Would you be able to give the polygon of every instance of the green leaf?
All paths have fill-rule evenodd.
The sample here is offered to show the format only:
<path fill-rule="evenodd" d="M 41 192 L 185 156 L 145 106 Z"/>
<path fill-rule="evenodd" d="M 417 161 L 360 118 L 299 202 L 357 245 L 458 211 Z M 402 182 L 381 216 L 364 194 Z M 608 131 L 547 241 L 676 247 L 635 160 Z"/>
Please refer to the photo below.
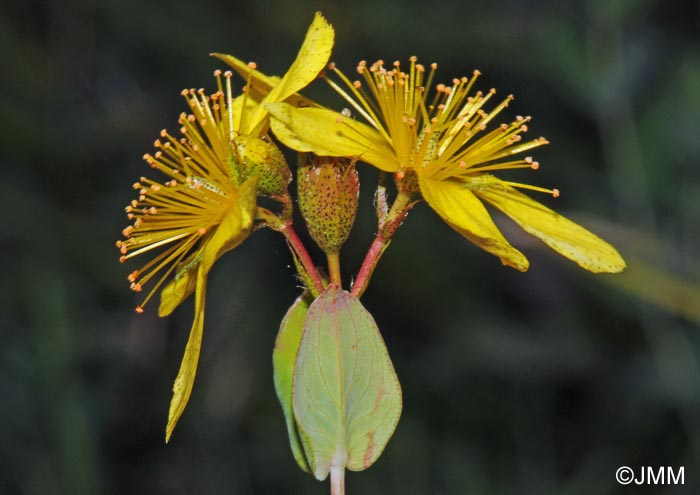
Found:
<path fill-rule="evenodd" d="M 400 384 L 375 321 L 358 299 L 331 285 L 309 307 L 295 365 L 293 388 L 293 410 L 310 467 L 318 480 L 325 480 L 331 468 L 358 471 L 366 469 L 379 457 L 396 427 L 401 413 L 402 403 Z"/>
<path fill-rule="evenodd" d="M 306 293 L 298 297 L 289 309 L 281 324 L 273 352 L 273 369 L 275 389 L 284 414 L 293 455 L 301 469 L 310 473 L 309 466 L 304 453 L 297 429 L 292 408 L 292 387 L 294 367 L 294 363 L 302 336 L 304 322 L 310 305 L 310 299 Z"/>

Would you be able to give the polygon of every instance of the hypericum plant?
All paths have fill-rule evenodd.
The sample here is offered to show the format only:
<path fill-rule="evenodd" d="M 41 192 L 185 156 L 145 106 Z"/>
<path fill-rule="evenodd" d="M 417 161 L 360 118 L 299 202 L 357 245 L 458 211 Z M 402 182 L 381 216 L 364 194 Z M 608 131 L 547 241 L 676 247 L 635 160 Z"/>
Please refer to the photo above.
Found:
<path fill-rule="evenodd" d="M 256 66 L 228 55 L 214 54 L 247 80 L 241 93 L 234 95 L 231 72 L 215 71 L 217 90 L 210 94 L 194 89 L 182 91 L 190 112 L 179 115 L 180 138 L 163 129 L 154 144 L 158 151 L 143 158 L 164 177 L 158 181 L 143 177 L 133 185 L 139 195 L 125 208 L 131 224 L 122 231 L 125 239 L 117 242 L 122 262 L 146 252 L 154 256 L 127 277 L 134 292 L 152 286 L 137 310 L 138 314 L 160 288 L 159 316 L 167 316 L 190 295 L 195 293 L 195 315 L 180 369 L 175 381 L 166 430 L 167 443 L 191 395 L 202 342 L 207 276 L 221 255 L 239 246 L 256 229 L 267 227 L 284 235 L 305 288 L 282 321 L 273 352 L 274 383 L 284 414 L 294 457 L 301 468 L 323 481 L 330 473 L 332 494 L 344 494 L 344 470 L 364 470 L 378 459 L 398 423 L 402 405 L 400 385 L 377 325 L 359 300 L 391 238 L 411 208 L 423 200 L 456 231 L 509 266 L 525 272 L 529 261 L 502 236 L 483 203 L 491 204 L 556 251 L 590 271 L 616 273 L 625 269 L 625 262 L 611 245 L 524 194 L 521 188 L 558 196 L 558 190 L 504 180 L 491 173 L 520 168 L 538 169 L 538 162 L 521 153 L 547 143 L 544 138 L 524 140 L 529 116 L 496 126 L 490 124 L 513 98 L 509 96 L 488 110 L 495 93 L 472 90 L 479 71 L 446 84 L 434 84 L 436 63 L 427 70 L 412 56 L 405 71 L 397 60 L 387 68 L 383 61 L 358 63 L 359 80 L 352 81 L 332 64 L 327 66 L 335 78 L 323 75 L 335 39 L 332 27 L 317 12 L 295 61 L 282 79 L 258 73 Z M 358 204 L 360 181 L 355 165 L 360 160 L 382 171 L 375 197 L 378 231 L 352 284 L 345 290 L 341 278 L 340 253 L 354 222 Z M 293 219 L 292 173 L 269 131 L 281 142 L 299 153 L 296 200 L 310 236 L 326 255 L 327 271 L 319 270 L 295 231 Z M 321 74 L 362 118 L 355 121 L 347 109 L 338 113 L 296 94 Z M 395 197 L 387 190 L 389 174 L 394 179 Z"/>

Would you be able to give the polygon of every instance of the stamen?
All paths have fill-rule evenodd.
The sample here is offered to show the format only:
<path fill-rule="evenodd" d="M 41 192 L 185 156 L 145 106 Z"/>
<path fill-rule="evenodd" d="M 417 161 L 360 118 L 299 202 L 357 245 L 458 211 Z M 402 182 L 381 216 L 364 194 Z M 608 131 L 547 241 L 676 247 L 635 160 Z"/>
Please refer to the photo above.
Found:
<path fill-rule="evenodd" d="M 500 181 L 501 183 L 509 185 L 516 188 L 524 189 L 551 194 L 555 198 L 560 197 L 560 191 L 557 189 L 549 189 L 527 184 L 505 181 Z"/>

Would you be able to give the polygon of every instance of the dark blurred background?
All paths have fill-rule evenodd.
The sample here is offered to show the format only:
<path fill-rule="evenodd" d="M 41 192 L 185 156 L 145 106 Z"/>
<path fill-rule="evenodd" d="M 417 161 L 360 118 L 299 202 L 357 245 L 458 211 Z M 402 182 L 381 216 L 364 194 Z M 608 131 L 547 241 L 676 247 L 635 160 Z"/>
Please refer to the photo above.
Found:
<path fill-rule="evenodd" d="M 630 267 L 623 276 L 591 276 L 504 221 L 505 234 L 532 259 L 525 275 L 507 268 L 451 231 L 424 205 L 418 206 L 398 233 L 363 300 L 382 329 L 404 389 L 404 412 L 397 431 L 381 459 L 367 471 L 348 475 L 348 494 L 700 494 L 700 7 L 696 1 L 610 0 L 580 1 L 534 0 L 412 2 L 364 0 L 358 2 L 186 1 L 4 1 L 0 7 L 0 195 L 6 215 L 0 237 L 2 255 L 0 377 L 0 494 L 325 494 L 330 489 L 299 470 L 292 459 L 271 379 L 271 351 L 279 322 L 298 291 L 286 246 L 278 236 L 262 230 L 218 263 L 210 278 L 204 346 L 193 397 L 168 447 L 163 441 L 168 403 L 192 318 L 191 301 L 166 320 L 157 318 L 154 304 L 137 317 L 125 275 L 139 264 L 120 265 L 114 244 L 126 222 L 122 208 L 132 199 L 131 182 L 149 170 L 141 159 L 162 127 L 176 129 L 177 115 L 186 108 L 179 92 L 184 87 L 213 87 L 212 71 L 223 65 L 207 55 L 216 50 L 257 61 L 264 72 L 281 75 L 294 57 L 315 10 L 322 10 L 337 30 L 334 60 L 351 73 L 358 59 L 403 59 L 416 53 L 423 62 L 439 61 L 442 81 L 482 70 L 481 88 L 518 96 L 506 115 L 533 114 L 532 135 L 544 135 L 553 143 L 534 154 L 543 166 L 533 181 L 563 191 L 558 201 L 540 198 L 610 240 L 625 256 Z M 375 230 L 370 198 L 377 174 L 362 166 L 364 204 L 344 258 L 345 279 L 357 268 Z M 684 486 L 619 486 L 613 475 L 621 465 L 686 467 Z M 305 92 L 325 104 L 340 104 L 322 82 Z"/>

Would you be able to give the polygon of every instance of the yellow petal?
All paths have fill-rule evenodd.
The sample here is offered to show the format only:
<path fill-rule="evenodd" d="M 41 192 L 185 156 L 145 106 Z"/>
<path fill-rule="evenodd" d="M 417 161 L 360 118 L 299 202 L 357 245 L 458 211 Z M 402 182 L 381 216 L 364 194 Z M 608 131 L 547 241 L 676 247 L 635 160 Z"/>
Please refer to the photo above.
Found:
<path fill-rule="evenodd" d="M 170 405 L 166 433 L 166 444 L 170 439 L 171 435 L 189 400 L 192 390 L 200 354 L 203 330 L 207 274 L 201 265 L 197 271 L 196 280 L 195 316 L 179 371 L 173 386 L 173 395 Z"/>
<path fill-rule="evenodd" d="M 421 193 L 428 204 L 454 229 L 466 238 L 488 252 L 499 257 L 502 263 L 522 271 L 527 271 L 529 264 L 523 254 L 509 244 L 493 222 L 489 214 L 479 199 L 463 184 L 453 181 L 436 181 L 418 174 Z"/>
<path fill-rule="evenodd" d="M 282 101 L 303 88 L 315 79 L 328 63 L 334 42 L 334 31 L 332 27 L 319 12 L 317 12 L 308 30 L 303 43 L 295 60 L 280 82 L 270 92 L 264 102 L 269 103 Z"/>
<path fill-rule="evenodd" d="M 515 189 L 493 178 L 493 185 L 475 190 L 475 194 L 487 201 L 510 217 L 526 231 L 540 239 L 557 252 L 572 260 L 585 269 L 595 273 L 605 272 L 612 273 L 621 272 L 626 267 L 626 263 L 615 248 L 586 229 L 562 216 Z"/>
<path fill-rule="evenodd" d="M 246 98 L 238 97 L 233 100 L 230 111 L 233 116 L 233 129 L 237 131 L 248 127 L 248 121 L 250 120 L 250 116 L 254 114 L 257 109 L 261 104 L 253 98 Z"/>
<path fill-rule="evenodd" d="M 168 442 L 173 431 L 186 406 L 191 394 L 200 353 L 203 329 L 206 286 L 206 282 L 209 271 L 217 259 L 223 254 L 241 244 L 251 232 L 255 214 L 256 204 L 257 178 L 252 178 L 243 183 L 238 191 L 239 195 L 236 201 L 232 201 L 231 207 L 217 228 L 216 232 L 206 241 L 203 250 L 202 258 L 196 268 L 195 301 L 195 316 L 183 358 L 173 389 L 173 397 L 171 401 L 166 432 L 166 443 Z M 190 270 L 186 277 L 191 277 L 194 270 Z"/>
<path fill-rule="evenodd" d="M 257 70 L 252 70 L 247 63 L 231 55 L 218 53 L 212 53 L 211 55 L 221 60 L 230 66 L 243 78 L 247 81 L 250 79 L 249 87 L 247 91 L 247 98 L 237 97 L 234 101 L 234 108 L 237 101 L 252 100 L 257 104 L 265 98 L 275 86 L 279 85 L 282 79 L 278 76 L 269 76 Z M 295 106 L 316 106 L 317 104 L 311 100 L 296 93 L 287 97 L 285 101 Z M 234 127 L 237 131 L 241 130 L 239 122 L 235 122 Z M 239 116 L 235 112 L 234 116 Z"/>
<path fill-rule="evenodd" d="M 384 171 L 393 172 L 399 169 L 400 165 L 392 148 L 378 131 L 367 125 L 346 117 L 338 113 L 322 108 L 297 108 L 284 103 L 267 104 L 268 110 L 273 117 L 271 124 L 272 131 L 285 145 L 298 151 L 313 152 L 321 156 L 355 157 Z"/>
<path fill-rule="evenodd" d="M 177 307 L 195 291 L 196 285 L 196 265 L 192 265 L 192 268 L 185 268 L 161 290 L 160 297 L 160 302 L 158 311 L 159 317 L 165 317 L 172 313 Z"/>
<path fill-rule="evenodd" d="M 201 261 L 206 257 L 205 270 L 208 271 L 215 262 L 226 252 L 238 246 L 250 235 L 255 215 L 258 177 L 253 177 L 242 184 L 235 199 L 232 203 L 231 207 L 222 220 L 215 233 L 204 241 L 204 247 L 193 254 L 179 266 L 177 276 L 164 286 L 160 293 L 159 317 L 166 317 L 195 291 L 197 270 Z"/>
<path fill-rule="evenodd" d="M 211 55 L 221 60 L 230 66 L 243 78 L 247 80 L 250 76 L 251 80 L 252 89 L 266 95 L 270 92 L 272 88 L 279 84 L 280 78 L 276 76 L 269 76 L 255 69 L 252 70 L 247 63 L 231 55 L 219 53 L 212 53 Z"/>
<path fill-rule="evenodd" d="M 321 14 L 317 12 L 308 30 L 303 43 L 294 62 L 278 84 L 274 86 L 262 102 L 269 103 L 279 102 L 284 100 L 312 82 L 325 67 L 329 60 L 334 41 L 334 30 Z M 265 131 L 267 112 L 263 105 L 257 109 L 248 125 L 247 133 L 257 135 Z M 241 132 L 246 133 L 245 128 Z"/>
<path fill-rule="evenodd" d="M 239 189 L 237 201 L 233 202 L 231 206 L 216 229 L 215 233 L 206 242 L 203 251 L 201 264 L 207 273 L 221 255 L 237 247 L 250 235 L 255 217 L 256 205 L 257 177 L 253 177 L 244 182 Z"/>

